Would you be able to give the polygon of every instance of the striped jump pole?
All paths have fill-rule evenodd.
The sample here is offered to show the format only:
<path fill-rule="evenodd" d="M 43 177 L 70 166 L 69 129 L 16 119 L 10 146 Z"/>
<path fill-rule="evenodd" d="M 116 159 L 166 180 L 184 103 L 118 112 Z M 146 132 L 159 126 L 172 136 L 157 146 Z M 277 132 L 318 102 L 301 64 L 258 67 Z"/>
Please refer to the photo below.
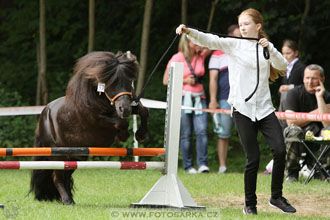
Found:
<path fill-rule="evenodd" d="M 165 148 L 106 148 L 98 147 L 100 148 L 92 147 L 41 147 L 39 148 L 0 148 L 0 156 L 61 156 L 66 155 L 89 156 L 160 156 L 165 154 Z"/>
<path fill-rule="evenodd" d="M 106 161 L 0 161 L 0 169 L 42 169 L 42 170 L 46 169 L 55 170 L 66 170 L 87 169 L 111 169 L 134 170 L 164 170 L 164 162 L 128 162 Z"/>

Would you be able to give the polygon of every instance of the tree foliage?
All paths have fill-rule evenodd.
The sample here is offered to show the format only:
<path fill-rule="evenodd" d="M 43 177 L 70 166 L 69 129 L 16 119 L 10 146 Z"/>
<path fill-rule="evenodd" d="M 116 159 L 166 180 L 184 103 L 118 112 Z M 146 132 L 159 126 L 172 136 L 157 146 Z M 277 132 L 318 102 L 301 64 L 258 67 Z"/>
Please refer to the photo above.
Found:
<path fill-rule="evenodd" d="M 36 44 L 39 40 L 39 1 L 15 0 L 10 1 L 0 0 L 0 41 L 0 78 L 2 94 L 6 95 L 17 94 L 23 102 L 19 104 L 31 105 L 35 103 L 38 68 L 37 63 Z M 46 1 L 47 81 L 50 101 L 65 94 L 65 88 L 72 74 L 72 69 L 76 60 L 85 54 L 88 47 L 88 23 L 89 1 L 73 0 Z M 96 0 L 95 5 L 95 29 L 94 50 L 110 51 L 114 52 L 131 50 L 136 56 L 140 54 L 142 30 L 145 1 L 135 0 L 112 1 L 104 0 Z M 261 11 L 264 17 L 264 29 L 276 47 L 280 49 L 284 39 L 289 38 L 298 41 L 301 28 L 300 24 L 305 8 L 305 1 L 269 0 L 243 0 L 239 1 L 225 0 L 220 0 L 216 6 L 211 31 L 219 33 L 226 33 L 226 29 L 230 24 L 237 23 L 237 16 L 243 10 L 249 7 L 253 7 Z M 306 63 L 317 63 L 324 67 L 326 74 L 330 69 L 330 54 L 324 49 L 330 46 L 329 36 L 330 38 L 329 14 L 327 9 L 330 5 L 330 0 L 315 0 L 311 2 L 309 14 L 304 21 L 304 43 L 301 47 L 301 59 Z M 146 78 L 169 45 L 175 35 L 174 30 L 181 22 L 181 1 L 173 0 L 154 1 L 150 29 L 147 70 L 146 68 Z M 189 0 L 187 7 L 187 21 L 190 26 L 206 29 L 208 22 L 213 0 L 200 1 L 196 0 Z M 162 85 L 162 76 L 168 60 L 177 50 L 177 43 L 169 52 L 157 70 L 151 82 L 145 90 L 144 97 L 164 101 L 166 97 L 166 87 Z M 144 145 L 149 146 L 159 146 L 163 141 L 163 135 L 164 111 L 151 110 L 150 133 Z M 277 106 L 279 101 L 278 91 L 280 80 L 271 85 L 274 104 Z M 17 105 L 17 99 L 9 100 L 5 103 L 9 106 Z M 326 87 L 330 89 L 330 80 L 326 80 Z M 208 92 L 208 83 L 205 79 L 205 88 Z M 209 137 L 214 139 L 210 127 Z M 211 141 L 210 145 L 217 145 Z"/>

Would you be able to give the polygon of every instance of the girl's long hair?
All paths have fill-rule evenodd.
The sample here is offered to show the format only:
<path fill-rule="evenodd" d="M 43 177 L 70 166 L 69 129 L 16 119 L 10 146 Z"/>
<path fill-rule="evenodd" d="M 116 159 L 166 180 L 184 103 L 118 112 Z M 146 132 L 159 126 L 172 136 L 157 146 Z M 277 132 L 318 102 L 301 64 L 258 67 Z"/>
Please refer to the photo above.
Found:
<path fill-rule="evenodd" d="M 262 28 L 263 26 L 263 19 L 261 14 L 258 10 L 251 8 L 248 9 L 244 10 L 238 17 L 238 19 L 241 15 L 246 14 L 244 15 L 249 15 L 256 24 L 261 24 L 261 29 L 260 29 L 258 38 L 266 38 L 268 41 L 269 39 L 268 35 L 264 32 Z M 284 76 L 285 74 L 285 70 L 279 70 L 275 68 L 270 64 L 270 77 L 269 77 L 271 81 L 275 81 L 280 76 Z"/>
<path fill-rule="evenodd" d="M 184 56 L 189 58 L 190 52 L 189 44 L 190 40 L 188 38 L 186 34 L 182 34 L 182 36 L 181 36 L 178 48 L 178 51 L 182 52 L 184 55 Z"/>

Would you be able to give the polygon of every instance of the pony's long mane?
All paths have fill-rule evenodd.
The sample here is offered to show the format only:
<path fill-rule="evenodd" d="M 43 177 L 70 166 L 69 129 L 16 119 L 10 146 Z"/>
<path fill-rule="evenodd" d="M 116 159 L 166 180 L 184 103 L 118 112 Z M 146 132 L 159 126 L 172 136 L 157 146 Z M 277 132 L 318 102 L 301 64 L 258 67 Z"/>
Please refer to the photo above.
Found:
<path fill-rule="evenodd" d="M 99 51 L 90 53 L 80 58 L 74 66 L 74 74 L 69 83 L 66 90 L 66 102 L 72 102 L 78 110 L 83 109 L 100 109 L 105 112 L 109 110 L 109 102 L 102 93 L 102 98 L 100 98 L 97 88 L 98 83 L 106 83 L 105 90 L 115 84 L 120 85 L 125 82 L 136 80 L 138 69 L 138 65 L 135 56 L 129 58 L 121 52 L 116 53 Z"/>

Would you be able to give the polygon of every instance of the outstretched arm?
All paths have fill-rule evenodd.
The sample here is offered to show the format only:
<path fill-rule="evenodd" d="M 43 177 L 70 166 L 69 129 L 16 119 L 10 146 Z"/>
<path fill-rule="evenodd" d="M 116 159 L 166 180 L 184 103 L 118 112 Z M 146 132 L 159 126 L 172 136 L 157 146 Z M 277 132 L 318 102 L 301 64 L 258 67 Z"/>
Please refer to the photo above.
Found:
<path fill-rule="evenodd" d="M 183 24 L 179 25 L 176 29 L 176 34 L 181 35 L 182 33 L 189 34 L 190 32 L 189 28 L 188 28 Z"/>
<path fill-rule="evenodd" d="M 211 50 L 220 50 L 224 51 L 227 55 L 230 55 L 232 48 L 232 47 L 236 42 L 237 44 L 237 39 L 221 38 L 219 36 L 212 34 L 208 33 L 204 33 L 200 31 L 191 28 L 187 28 L 183 23 L 176 28 L 176 33 L 180 35 L 183 33 L 187 34 L 189 39 L 195 44 L 199 45 L 200 46 L 209 48 Z"/>

